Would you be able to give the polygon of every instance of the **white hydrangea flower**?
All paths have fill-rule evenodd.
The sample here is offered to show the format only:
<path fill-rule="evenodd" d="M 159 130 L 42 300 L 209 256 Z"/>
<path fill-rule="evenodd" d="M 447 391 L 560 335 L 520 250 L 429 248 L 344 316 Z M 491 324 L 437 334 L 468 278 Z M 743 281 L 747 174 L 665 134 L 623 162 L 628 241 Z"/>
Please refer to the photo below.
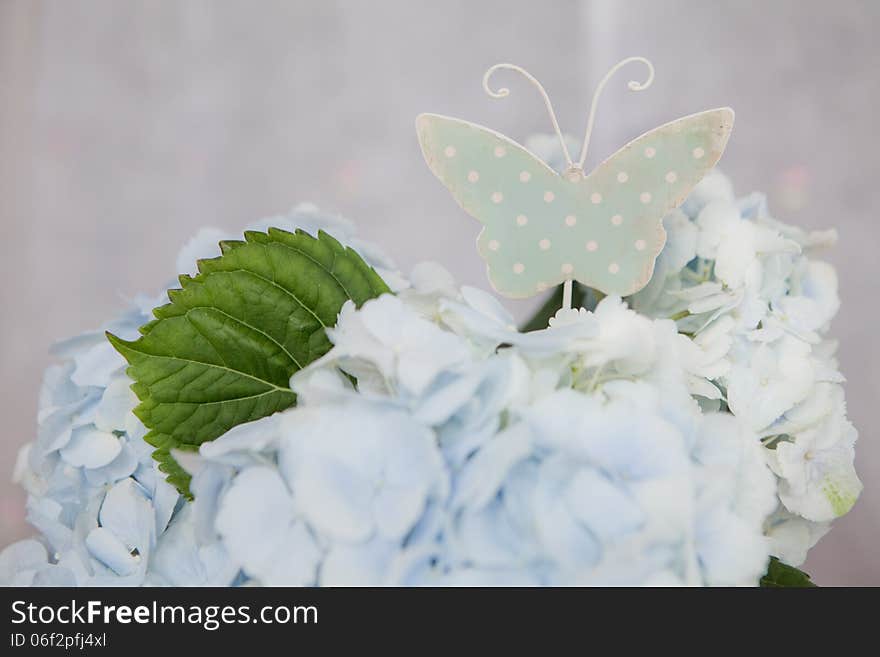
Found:
<path fill-rule="evenodd" d="M 28 491 L 28 518 L 41 534 L 0 551 L 0 584 L 280 585 L 543 584 L 755 585 L 772 555 L 797 566 L 835 518 L 849 510 L 862 488 L 853 466 L 855 430 L 846 417 L 841 377 L 827 329 L 839 306 L 836 273 L 812 255 L 834 241 L 832 232 L 805 233 L 771 219 L 761 194 L 736 200 L 729 179 L 713 171 L 682 206 L 664 219 L 668 239 L 649 285 L 631 298 L 605 297 L 592 307 L 559 312 L 546 329 L 522 334 L 497 298 L 474 288 L 458 288 L 445 268 L 424 262 L 406 279 L 375 248 L 357 240 L 349 223 L 305 205 L 252 226 L 327 231 L 359 251 L 396 293 L 343 309 L 328 335 L 334 348 L 291 379 L 298 407 L 233 429 L 179 460 L 192 474 L 193 502 L 181 499 L 152 461 L 121 359 L 97 331 L 65 342 L 54 349 L 63 362 L 48 369 L 41 392 L 38 436 L 20 455 L 14 475 Z M 215 229 L 202 232 L 185 246 L 178 268 L 190 272 L 195 259 L 217 256 L 217 239 L 237 237 Z M 110 330 L 132 338 L 157 301 L 141 297 Z"/>
<path fill-rule="evenodd" d="M 831 520 L 848 512 L 860 494 L 862 487 L 853 467 L 854 449 L 857 433 L 854 427 L 845 417 L 845 411 L 839 386 L 834 386 L 839 392 L 840 403 L 818 423 L 805 430 L 792 435 L 790 440 L 779 440 L 770 461 L 773 468 L 781 478 L 779 496 L 786 508 L 809 520 L 819 522 Z"/>
<path fill-rule="evenodd" d="M 697 229 L 695 258 L 677 270 L 668 267 L 631 301 L 637 311 L 655 317 L 674 317 L 679 327 L 702 351 L 688 369 L 719 390 L 718 402 L 762 436 L 767 459 L 778 476 L 779 497 L 786 520 L 767 525 L 776 550 L 784 551 L 792 563 L 802 561 L 807 551 L 827 529 L 827 521 L 847 512 L 862 489 L 853 466 L 853 444 L 858 434 L 846 420 L 840 373 L 833 355 L 835 343 L 823 337 L 839 307 L 836 271 L 827 263 L 813 259 L 816 253 L 836 242 L 835 230 L 807 233 L 771 218 L 764 197 L 758 193 L 736 200 L 729 181 L 716 171 L 701 182 L 681 210 Z M 666 251 L 689 250 L 692 238 L 680 231 L 669 231 Z M 694 393 L 709 397 L 709 388 Z"/>
<path fill-rule="evenodd" d="M 765 533 L 770 542 L 770 552 L 785 563 L 796 567 L 801 565 L 806 559 L 808 551 L 830 530 L 831 526 L 829 522 L 818 523 L 807 520 L 786 510 L 781 507 L 765 521 Z"/>
<path fill-rule="evenodd" d="M 412 390 L 398 395 L 399 366 L 386 349 L 361 349 L 361 337 L 354 332 L 333 331 L 335 346 L 322 361 L 294 376 L 295 388 L 306 396 L 299 408 L 283 413 L 287 427 L 311 427 L 295 434 L 326 436 L 321 442 L 296 437 L 297 449 L 320 454 L 334 466 L 310 459 L 298 472 L 287 466 L 284 447 L 279 462 L 291 489 L 298 503 L 313 533 L 331 543 L 331 572 L 346 572 L 356 582 L 388 583 L 391 571 L 428 583 L 753 583 L 765 570 L 768 552 L 762 522 L 776 504 L 772 476 L 759 456 L 761 448 L 756 437 L 745 430 L 732 434 L 751 449 L 751 460 L 740 461 L 741 445 L 729 457 L 732 482 L 741 480 L 736 468 L 753 468 L 756 473 L 742 478 L 764 502 L 747 507 L 730 495 L 703 495 L 692 451 L 701 414 L 684 386 L 685 374 L 675 369 L 663 340 L 676 337 L 672 322 L 653 322 L 627 309 L 620 299 L 610 298 L 582 317 L 586 332 L 575 323 L 541 332 L 531 340 L 519 340 L 505 333 L 507 320 L 472 294 L 444 303 L 438 322 L 478 329 L 472 337 L 477 344 L 493 338 L 513 345 L 483 360 L 451 362 L 423 392 L 427 403 L 411 405 Z M 451 497 L 424 504 L 421 494 L 408 494 L 422 518 L 416 522 L 396 495 L 398 510 L 410 525 L 434 526 L 433 538 L 417 548 L 409 541 L 390 551 L 387 539 L 401 538 L 381 534 L 371 520 L 369 478 L 355 472 L 373 459 L 360 456 L 362 448 L 377 452 L 372 439 L 353 438 L 354 426 L 382 428 L 385 416 L 401 413 L 401 405 L 417 409 L 408 417 L 422 424 L 396 432 L 416 437 L 420 425 L 439 444 L 452 482 Z M 370 367 L 395 384 L 362 397 L 309 370 L 336 365 L 353 373 L 341 356 L 358 352 L 357 372 Z M 533 395 L 534 380 L 546 363 L 546 343 L 554 339 L 570 351 L 592 385 L 572 388 L 572 377 L 558 370 L 542 395 Z M 711 561 L 711 546 L 702 556 L 695 539 L 702 522 L 707 528 L 701 535 L 715 538 L 724 528 L 751 534 L 754 550 Z M 402 304 L 390 310 L 384 297 L 349 312 L 358 317 L 383 309 L 401 326 L 424 316 Z M 647 372 L 665 382 L 680 382 L 661 393 L 656 384 L 628 380 Z M 386 323 L 375 325 L 373 338 L 386 343 L 375 327 L 392 336 L 397 329 Z M 446 520 L 437 524 L 434 511 L 439 505 Z M 340 449 L 335 440 L 353 441 L 349 449 Z M 556 366 L 569 371 L 571 357 Z M 364 568 L 378 569 L 369 577 L 359 570 Z M 698 499 L 708 511 L 698 515 Z"/>
<path fill-rule="evenodd" d="M 218 507 L 214 525 L 231 560 L 239 565 L 244 573 L 267 585 L 280 586 L 300 586 L 313 584 L 320 554 L 317 545 L 303 523 L 297 520 L 292 497 L 276 468 L 264 464 L 244 468 L 230 483 Z"/>
<path fill-rule="evenodd" d="M 809 344 L 786 334 L 774 344 L 741 342 L 734 354 L 736 358 L 727 377 L 728 403 L 732 412 L 743 419 L 756 431 L 763 429 L 807 397 L 814 383 L 814 373 Z"/>
<path fill-rule="evenodd" d="M 317 533 L 329 541 L 362 542 L 377 537 L 400 541 L 410 532 L 432 499 L 445 497 L 448 484 L 434 434 L 408 412 L 383 404 L 361 404 L 353 400 L 344 405 L 346 413 L 332 413 L 320 405 L 285 415 L 279 456 L 279 468 L 296 500 L 299 511 Z"/>
<path fill-rule="evenodd" d="M 342 307 L 336 327 L 327 330 L 329 338 L 339 347 L 323 357 L 322 362 L 336 361 L 359 381 L 364 389 L 379 392 L 394 390 L 403 397 L 419 397 L 442 372 L 464 364 L 470 359 L 470 352 L 463 340 L 407 309 L 401 299 L 391 295 L 385 295 L 365 306 L 362 312 L 357 312 L 351 300 Z"/>
<path fill-rule="evenodd" d="M 763 524 L 777 504 L 775 483 L 771 473 L 760 465 L 763 461 L 763 449 L 749 430 L 735 416 L 719 413 L 713 413 L 703 416 L 693 454 L 702 467 L 699 477 L 698 511 L 702 520 L 698 525 L 697 548 L 703 573 L 708 583 L 718 585 L 737 585 L 752 582 L 764 574 L 764 559 L 770 548 L 770 542 L 763 534 Z"/>

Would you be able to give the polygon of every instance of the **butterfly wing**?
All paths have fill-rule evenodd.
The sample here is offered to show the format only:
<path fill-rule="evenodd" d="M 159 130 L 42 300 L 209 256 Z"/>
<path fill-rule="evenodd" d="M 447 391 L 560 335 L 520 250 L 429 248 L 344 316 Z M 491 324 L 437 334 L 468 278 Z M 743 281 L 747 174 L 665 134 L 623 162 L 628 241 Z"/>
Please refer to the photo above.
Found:
<path fill-rule="evenodd" d="M 517 298 L 531 296 L 553 284 L 553 280 L 547 279 L 548 266 L 534 254 L 542 254 L 542 245 L 547 246 L 545 224 L 561 193 L 561 180 L 556 172 L 516 142 L 487 128 L 469 122 L 433 114 L 422 114 L 417 118 L 416 125 L 420 144 L 429 168 L 446 186 L 463 209 L 484 225 L 477 241 L 479 253 L 487 263 L 489 278 L 496 290 L 507 296 Z"/>
<path fill-rule="evenodd" d="M 560 176 L 519 144 L 492 130 L 464 121 L 431 114 L 419 115 L 416 129 L 426 161 L 437 177 L 446 185 L 462 208 L 485 225 L 478 239 L 478 250 L 487 263 L 489 278 L 499 292 L 513 298 L 528 297 L 570 278 L 610 294 L 630 295 L 649 282 L 656 258 L 666 241 L 661 218 L 680 203 L 720 157 L 732 128 L 733 112 L 723 108 L 686 117 L 652 130 L 621 149 L 585 178 L 575 182 Z"/>
<path fill-rule="evenodd" d="M 695 186 L 715 165 L 722 155 L 733 126 L 734 114 L 730 108 L 721 108 L 685 117 L 654 129 L 631 142 L 601 164 L 578 185 L 581 189 L 581 206 L 588 211 L 590 232 L 585 245 L 591 257 L 576 260 L 574 277 L 585 284 L 603 291 L 624 296 L 634 293 L 646 285 L 652 276 L 655 262 L 665 243 L 666 236 L 661 220 L 669 211 L 682 203 Z"/>

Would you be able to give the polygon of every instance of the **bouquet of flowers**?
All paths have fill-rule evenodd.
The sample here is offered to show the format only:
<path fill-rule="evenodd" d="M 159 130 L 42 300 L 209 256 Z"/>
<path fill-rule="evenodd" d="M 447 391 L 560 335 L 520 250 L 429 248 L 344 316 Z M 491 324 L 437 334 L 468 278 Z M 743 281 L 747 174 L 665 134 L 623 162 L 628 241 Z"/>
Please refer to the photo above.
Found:
<path fill-rule="evenodd" d="M 136 297 L 125 313 L 98 330 L 57 344 L 40 393 L 37 439 L 22 449 L 13 476 L 28 492 L 27 515 L 40 535 L 8 546 L 0 554 L 0 583 L 16 585 L 758 585 L 810 585 L 797 567 L 835 519 L 850 510 L 862 487 L 852 465 L 857 432 L 847 419 L 841 377 L 827 331 L 839 305 L 836 273 L 816 255 L 835 241 L 834 231 L 807 233 L 773 219 L 761 194 L 736 199 L 729 180 L 716 170 L 663 222 L 668 238 L 648 285 L 626 299 L 575 285 L 571 310 L 559 311 L 562 289 L 551 290 L 546 305 L 521 331 L 493 294 L 457 284 L 441 265 L 423 262 L 406 277 L 375 247 L 356 238 L 351 224 L 306 205 L 251 226 L 240 239 L 206 228 L 185 245 L 179 257 L 180 285 L 163 298 Z"/>

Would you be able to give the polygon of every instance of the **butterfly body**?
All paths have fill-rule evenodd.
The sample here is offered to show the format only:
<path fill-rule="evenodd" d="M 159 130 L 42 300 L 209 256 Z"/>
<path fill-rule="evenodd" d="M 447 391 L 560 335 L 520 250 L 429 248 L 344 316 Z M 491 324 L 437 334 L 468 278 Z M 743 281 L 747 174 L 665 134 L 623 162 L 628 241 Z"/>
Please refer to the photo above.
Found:
<path fill-rule="evenodd" d="M 515 298 L 528 297 L 570 279 L 610 294 L 629 295 L 644 287 L 652 276 L 655 261 L 665 243 L 662 217 L 679 204 L 720 158 L 733 125 L 733 112 L 727 107 L 678 119 L 638 137 L 585 176 L 576 164 L 560 175 L 518 143 L 494 131 L 466 121 L 427 113 L 417 117 L 417 132 L 425 159 L 433 173 L 446 185 L 462 208 L 484 225 L 477 242 L 493 286 L 504 295 Z"/>

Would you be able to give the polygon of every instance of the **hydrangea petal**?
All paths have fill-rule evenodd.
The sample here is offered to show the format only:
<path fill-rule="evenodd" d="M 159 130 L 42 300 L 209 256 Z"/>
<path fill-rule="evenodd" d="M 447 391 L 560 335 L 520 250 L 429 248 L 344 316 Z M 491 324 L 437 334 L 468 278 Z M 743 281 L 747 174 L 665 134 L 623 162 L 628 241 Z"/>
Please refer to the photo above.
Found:
<path fill-rule="evenodd" d="M 61 457 L 68 463 L 76 467 L 97 468 L 107 465 L 117 457 L 122 449 L 122 445 L 119 438 L 111 433 L 99 430 L 92 425 L 74 428 L 69 443 L 60 449 Z"/>

